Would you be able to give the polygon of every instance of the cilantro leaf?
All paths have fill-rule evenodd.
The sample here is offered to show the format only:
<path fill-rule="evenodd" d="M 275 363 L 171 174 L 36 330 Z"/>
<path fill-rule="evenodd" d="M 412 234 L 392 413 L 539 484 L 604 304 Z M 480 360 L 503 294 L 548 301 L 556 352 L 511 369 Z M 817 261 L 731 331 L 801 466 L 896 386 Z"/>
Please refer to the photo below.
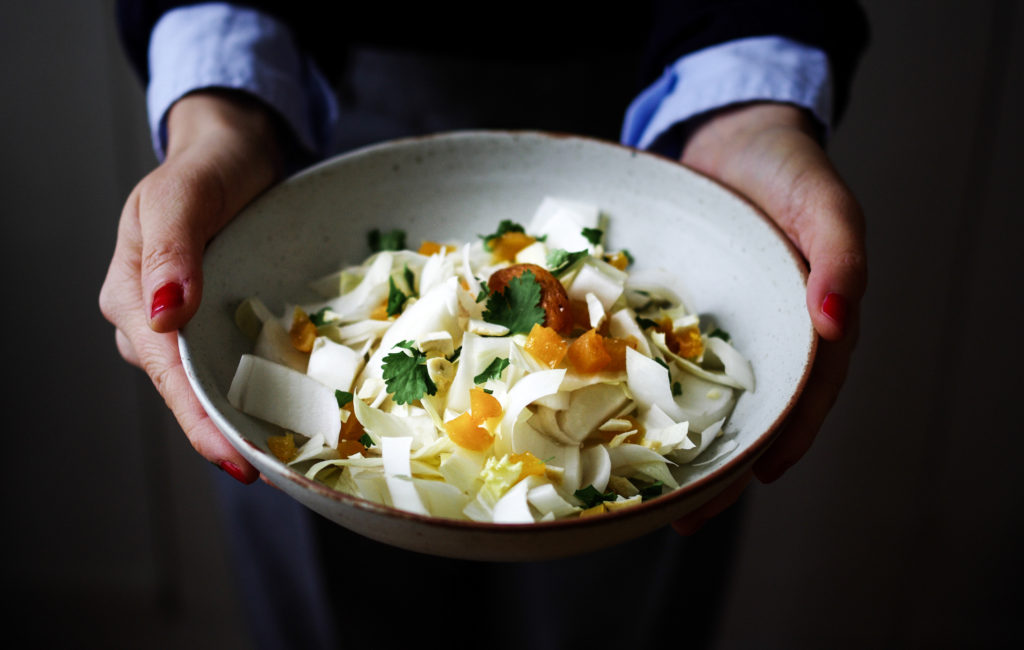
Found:
<path fill-rule="evenodd" d="M 407 297 L 402 291 L 397 288 L 393 277 L 389 277 L 389 291 L 386 309 L 387 316 L 391 317 L 401 312 L 403 306 L 407 299 Z"/>
<path fill-rule="evenodd" d="M 543 324 L 545 319 L 545 310 L 540 307 L 541 295 L 541 287 L 532 271 L 527 270 L 509 282 L 504 291 L 491 294 L 487 301 L 483 317 L 486 322 L 506 326 L 512 334 L 519 333 L 528 334 L 535 324 Z"/>
<path fill-rule="evenodd" d="M 395 251 L 405 249 L 406 232 L 400 229 L 395 229 L 385 232 L 375 228 L 369 232 L 367 238 L 368 244 L 372 252 L 389 251 Z"/>
<path fill-rule="evenodd" d="M 447 360 L 452 363 L 459 359 L 462 349 L 461 345 L 456 348 L 453 352 L 451 356 L 447 357 Z"/>
<path fill-rule="evenodd" d="M 581 235 L 589 241 L 592 245 L 596 246 L 600 244 L 603 236 L 603 229 L 584 227 L 581 232 Z"/>
<path fill-rule="evenodd" d="M 415 277 L 414 273 L 410 270 L 407 263 L 404 268 L 404 279 L 411 296 L 417 295 L 415 287 Z"/>
<path fill-rule="evenodd" d="M 589 251 L 586 249 L 574 252 L 569 252 L 563 249 L 552 249 L 547 256 L 547 265 L 553 275 L 559 276 L 566 271 L 574 264 L 581 259 L 589 255 Z"/>
<path fill-rule="evenodd" d="M 582 501 L 587 509 L 595 506 L 604 501 L 613 501 L 617 498 L 614 492 L 601 493 L 591 484 L 583 488 L 575 491 L 574 496 Z"/>
<path fill-rule="evenodd" d="M 308 317 L 315 327 L 321 327 L 327 324 L 327 316 L 330 311 L 330 307 L 324 307 Z"/>
<path fill-rule="evenodd" d="M 480 384 L 485 382 L 490 379 L 499 379 L 502 372 L 508 366 L 510 362 L 508 358 L 499 358 L 494 359 L 482 372 L 474 377 L 474 384 Z"/>
<path fill-rule="evenodd" d="M 680 382 L 677 381 L 672 384 L 671 391 L 673 396 L 680 396 L 682 393 L 682 388 Z"/>
<path fill-rule="evenodd" d="M 523 226 L 513 221 L 505 219 L 501 221 L 497 229 L 494 233 L 487 235 L 478 235 L 483 239 L 485 250 L 492 251 L 492 242 L 506 233 L 511 232 L 518 232 L 522 233 L 526 231 Z"/>
<path fill-rule="evenodd" d="M 657 481 L 650 485 L 638 489 L 643 502 L 659 496 L 662 494 L 663 481 Z"/>
<path fill-rule="evenodd" d="M 711 337 L 719 338 L 727 342 L 730 342 L 731 338 L 730 334 L 728 332 L 716 327 L 707 336 Z"/>
<path fill-rule="evenodd" d="M 335 395 L 339 408 L 343 407 L 348 403 L 352 402 L 353 398 L 353 393 L 339 390 L 335 390 Z"/>
<path fill-rule="evenodd" d="M 364 447 L 368 448 L 374 445 L 373 439 L 371 437 L 368 433 L 364 433 L 359 439 L 359 441 Z"/>
<path fill-rule="evenodd" d="M 406 349 L 408 353 L 400 350 L 392 352 L 384 357 L 382 367 L 384 380 L 388 391 L 393 397 L 396 404 L 410 404 L 422 398 L 425 394 L 430 395 L 436 394 L 438 388 L 430 378 L 426 365 L 426 355 L 414 348 L 412 341 L 403 341 L 395 346 Z"/>
<path fill-rule="evenodd" d="M 635 259 L 633 255 L 626 249 L 622 249 L 621 252 L 626 258 L 629 265 L 635 264 Z"/>
<path fill-rule="evenodd" d="M 637 317 L 636 320 L 641 329 L 654 328 L 658 328 L 658 323 L 653 320 L 642 317 Z"/>

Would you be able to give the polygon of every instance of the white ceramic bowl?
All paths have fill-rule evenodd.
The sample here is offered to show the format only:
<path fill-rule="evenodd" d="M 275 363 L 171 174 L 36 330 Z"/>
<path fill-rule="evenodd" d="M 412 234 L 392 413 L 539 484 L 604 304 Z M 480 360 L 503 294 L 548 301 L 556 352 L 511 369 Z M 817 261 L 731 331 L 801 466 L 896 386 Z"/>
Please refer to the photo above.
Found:
<path fill-rule="evenodd" d="M 211 242 L 205 260 L 203 305 L 178 339 L 185 368 L 201 403 L 232 445 L 284 492 L 320 514 L 362 535 L 407 549 L 450 557 L 497 560 L 536 560 L 583 553 L 634 538 L 665 525 L 704 504 L 750 466 L 769 443 L 805 384 L 817 343 L 805 306 L 805 265 L 784 235 L 750 204 L 710 180 L 664 158 L 589 139 L 531 132 L 459 132 L 381 144 L 332 159 L 290 178 L 261 197 Z M 545 195 L 596 203 L 611 218 L 606 238 L 612 249 L 627 248 L 635 254 L 637 269 L 661 268 L 677 276 L 684 295 L 701 314 L 711 314 L 752 362 L 757 382 L 756 392 L 741 395 L 723 438 L 739 444 L 733 452 L 712 462 L 680 467 L 680 490 L 634 507 L 598 517 L 522 525 L 485 524 L 420 516 L 335 492 L 284 466 L 267 451 L 266 438 L 280 431 L 230 407 L 225 396 L 239 359 L 252 346 L 233 323 L 233 310 L 242 299 L 256 295 L 278 314 L 286 303 L 312 299 L 307 282 L 367 256 L 366 233 L 373 228 L 405 228 L 411 246 L 424 239 L 469 241 L 504 219 L 526 223 Z"/>

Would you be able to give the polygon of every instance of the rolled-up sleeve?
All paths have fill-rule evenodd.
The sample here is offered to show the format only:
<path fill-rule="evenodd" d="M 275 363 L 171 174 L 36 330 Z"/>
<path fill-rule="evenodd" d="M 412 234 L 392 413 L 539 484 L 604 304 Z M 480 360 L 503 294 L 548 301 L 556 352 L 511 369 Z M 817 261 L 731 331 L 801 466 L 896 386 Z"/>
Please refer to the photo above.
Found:
<path fill-rule="evenodd" d="M 831 72 L 827 55 L 820 50 L 783 37 L 765 36 L 739 39 L 706 48 L 684 56 L 665 69 L 661 76 L 637 96 L 627 109 L 621 136 L 621 143 L 674 156 L 679 154 L 683 144 L 682 126 L 688 121 L 712 110 L 734 104 L 753 101 L 769 101 L 789 103 L 808 110 L 818 119 L 825 134 L 831 127 L 833 93 Z"/>
<path fill-rule="evenodd" d="M 215 88 L 238 90 L 255 96 L 275 111 L 292 131 L 299 146 L 315 156 L 324 156 L 332 150 L 334 127 L 338 112 L 337 102 L 331 88 L 312 60 L 301 51 L 290 29 L 284 24 L 257 10 L 220 3 L 207 3 L 178 8 L 164 14 L 155 25 L 149 43 L 149 82 L 147 88 L 147 109 L 154 149 L 162 161 L 166 152 L 166 116 L 171 106 L 182 97 L 197 90 Z"/>

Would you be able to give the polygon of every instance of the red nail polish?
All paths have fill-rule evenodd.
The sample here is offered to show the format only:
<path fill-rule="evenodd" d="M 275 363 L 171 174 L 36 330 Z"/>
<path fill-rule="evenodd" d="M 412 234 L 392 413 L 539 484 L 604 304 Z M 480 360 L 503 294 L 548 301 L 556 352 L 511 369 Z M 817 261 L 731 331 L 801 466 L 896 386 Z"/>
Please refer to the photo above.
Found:
<path fill-rule="evenodd" d="M 250 484 L 252 481 L 247 480 L 244 474 L 240 468 L 234 464 L 228 461 L 221 461 L 218 466 L 229 475 L 238 481 L 244 484 Z"/>
<path fill-rule="evenodd" d="M 182 286 L 175 282 L 170 282 L 163 285 L 154 292 L 151 309 L 151 318 L 153 318 L 161 312 L 165 310 L 180 307 L 184 301 L 184 291 Z"/>
<path fill-rule="evenodd" d="M 821 311 L 828 317 L 835 322 L 841 330 L 845 329 L 845 325 L 847 313 L 847 307 L 845 299 L 842 295 L 834 292 L 830 292 L 826 294 L 821 306 Z"/>

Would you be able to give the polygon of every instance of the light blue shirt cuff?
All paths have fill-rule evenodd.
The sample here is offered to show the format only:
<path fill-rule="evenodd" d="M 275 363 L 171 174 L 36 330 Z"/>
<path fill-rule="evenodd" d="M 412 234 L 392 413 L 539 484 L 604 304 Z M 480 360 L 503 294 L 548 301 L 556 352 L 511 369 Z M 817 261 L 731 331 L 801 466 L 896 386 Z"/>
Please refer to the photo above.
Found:
<path fill-rule="evenodd" d="M 642 92 L 628 107 L 621 135 L 621 143 L 638 148 L 649 149 L 677 158 L 683 146 L 679 127 L 688 120 L 714 109 L 733 104 L 752 101 L 771 101 L 793 104 L 809 110 L 820 122 L 826 134 L 831 127 L 832 105 L 832 75 L 827 56 L 823 51 L 782 37 L 766 36 L 740 39 L 709 47 L 682 57 L 666 69 L 660 78 Z"/>
<path fill-rule="evenodd" d="M 284 24 L 260 12 L 223 3 L 207 3 L 172 10 L 160 18 L 152 32 L 149 49 L 150 81 L 147 90 L 147 108 L 154 149 L 162 161 L 166 151 L 166 117 L 171 105 L 190 92 L 206 88 L 223 88 L 244 91 L 259 98 L 278 113 L 293 132 L 299 145 L 313 155 L 324 156 L 332 150 L 334 127 L 338 114 L 337 101 L 330 87 L 311 59 L 301 53 L 292 33 Z"/>

